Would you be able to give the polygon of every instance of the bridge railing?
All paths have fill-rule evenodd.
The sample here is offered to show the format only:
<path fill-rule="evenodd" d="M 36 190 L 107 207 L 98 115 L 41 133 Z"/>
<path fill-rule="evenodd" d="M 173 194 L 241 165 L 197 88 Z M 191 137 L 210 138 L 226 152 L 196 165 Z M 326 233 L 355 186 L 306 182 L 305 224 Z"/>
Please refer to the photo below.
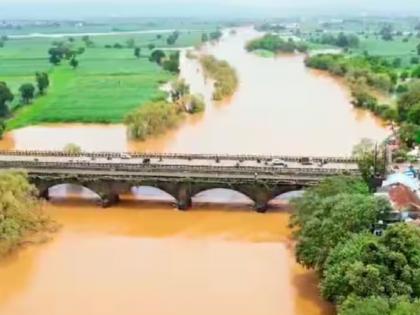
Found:
<path fill-rule="evenodd" d="M 39 161 L 0 161 L 0 169 L 10 169 L 41 170 L 53 173 L 59 170 L 69 170 L 77 172 L 84 173 L 91 171 L 104 171 L 111 174 L 117 172 L 157 172 L 182 173 L 187 177 L 189 173 L 218 174 L 222 176 L 228 176 L 231 174 L 244 174 L 253 176 L 264 175 L 289 175 L 294 176 L 303 175 L 324 176 L 344 174 L 353 175 L 358 175 L 360 171 L 356 169 L 322 168 L 285 168 L 261 166 L 262 167 L 249 166 L 245 167 L 241 166 L 214 166 L 192 165 L 160 164 L 139 164 L 117 163 L 94 163 L 86 161 L 73 162 L 71 163 Z"/>
<path fill-rule="evenodd" d="M 154 153 L 136 152 L 132 153 L 112 152 L 83 152 L 79 154 L 71 154 L 60 151 L 37 151 L 33 150 L 13 151 L 4 151 L 0 150 L 0 156 L 22 156 L 45 157 L 85 157 L 108 158 L 119 158 L 123 154 L 127 154 L 134 158 L 154 158 L 171 159 L 194 160 L 220 160 L 243 161 L 270 161 L 276 159 L 280 159 L 289 162 L 299 162 L 303 159 L 309 159 L 315 162 L 342 163 L 357 163 L 357 160 L 351 157 L 318 156 L 298 156 L 276 155 L 251 155 L 247 154 L 243 155 L 208 154 L 194 154 L 172 153 Z"/>

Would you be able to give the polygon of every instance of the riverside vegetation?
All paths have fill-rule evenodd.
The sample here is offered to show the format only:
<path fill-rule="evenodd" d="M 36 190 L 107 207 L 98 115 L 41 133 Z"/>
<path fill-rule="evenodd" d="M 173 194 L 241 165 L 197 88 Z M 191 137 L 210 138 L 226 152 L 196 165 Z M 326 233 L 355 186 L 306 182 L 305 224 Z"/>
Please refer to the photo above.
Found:
<path fill-rule="evenodd" d="M 165 97 L 165 93 L 159 89 L 162 84 L 174 79 L 178 71 L 178 53 L 166 49 L 200 44 L 203 33 L 211 34 L 216 25 L 199 25 L 200 30 L 165 33 L 158 32 L 147 34 L 112 34 L 104 36 L 69 36 L 61 38 L 24 38 L 20 39 L 4 37 L 0 53 L 0 80 L 7 88 L 9 95 L 0 93 L 0 119 L 7 120 L 8 129 L 18 128 L 35 124 L 53 122 L 112 123 L 122 122 L 129 113 L 145 104 Z M 48 86 L 39 88 L 38 81 L 33 75 L 39 71 L 39 78 Z M 152 57 L 158 55 L 159 61 Z M 2 110 L 3 104 L 7 111 Z M 37 90 L 32 89 L 38 85 Z"/>
<path fill-rule="evenodd" d="M 171 98 L 171 102 L 164 100 L 159 100 L 145 104 L 137 110 L 131 113 L 126 117 L 125 122 L 129 136 L 135 139 L 144 140 L 149 137 L 163 133 L 165 130 L 176 127 L 180 121 L 184 118 L 186 114 L 196 114 L 205 110 L 205 103 L 200 95 L 194 95 L 190 94 L 190 89 L 184 80 L 179 79 L 172 83 Z"/>
<path fill-rule="evenodd" d="M 53 232 L 56 228 L 52 221 L 42 213 L 40 201 L 37 198 L 37 192 L 34 186 L 29 183 L 25 174 L 20 172 L 10 172 L 0 171 L 0 259 L 26 241 L 30 241 L 32 236 L 37 233 Z"/>
<path fill-rule="evenodd" d="M 295 211 L 291 220 L 296 240 L 296 257 L 298 262 L 306 267 L 315 269 L 320 277 L 321 296 L 337 305 L 339 315 L 375 315 L 379 314 L 390 315 L 411 315 L 418 314 L 420 302 L 420 228 L 402 223 L 388 227 L 381 237 L 373 235 L 373 229 L 380 220 L 385 220 L 391 209 L 389 201 L 372 196 L 363 180 L 351 177 L 327 178 L 318 185 L 306 191 L 303 196 L 292 201 Z"/>
<path fill-rule="evenodd" d="M 226 61 L 218 60 L 213 56 L 209 55 L 205 55 L 200 57 L 200 62 L 204 70 L 204 74 L 215 80 L 213 96 L 213 100 L 220 101 L 224 99 L 233 95 L 237 88 L 238 84 L 238 78 L 235 69 L 230 66 Z"/>
<path fill-rule="evenodd" d="M 247 51 L 254 51 L 262 53 L 265 51 L 267 51 L 273 54 L 284 53 L 293 53 L 297 51 L 300 52 L 306 52 L 308 48 L 306 44 L 302 42 L 298 42 L 290 38 L 286 40 L 277 35 L 267 34 L 262 37 L 252 40 L 247 43 L 246 47 Z"/>

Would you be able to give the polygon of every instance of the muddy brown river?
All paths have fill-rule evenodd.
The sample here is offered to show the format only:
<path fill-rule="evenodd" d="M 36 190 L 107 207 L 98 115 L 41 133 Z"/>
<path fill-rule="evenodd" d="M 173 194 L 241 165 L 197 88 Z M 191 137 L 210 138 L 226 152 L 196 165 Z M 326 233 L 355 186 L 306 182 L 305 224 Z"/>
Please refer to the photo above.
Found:
<path fill-rule="evenodd" d="M 89 192 L 77 187 L 61 186 L 52 189 L 52 201 L 45 204 L 46 211 L 63 226 L 52 240 L 42 245 L 31 246 L 18 251 L 0 263 L 0 315 L 121 315 L 142 314 L 165 315 L 235 315 L 302 315 L 333 314 L 332 308 L 319 297 L 316 278 L 312 272 L 304 270 L 295 263 L 288 225 L 289 214 L 287 205 L 280 199 L 275 202 L 273 210 L 263 215 L 252 212 L 247 199 L 235 192 L 216 190 L 205 192 L 195 198 L 193 210 L 185 212 L 176 211 L 163 193 L 150 188 L 136 188 L 131 196 L 123 196 L 120 205 L 105 210 L 98 208 Z M 353 145 L 364 137 L 381 140 L 388 134 L 387 128 L 370 114 L 352 109 L 348 90 L 336 79 L 304 68 L 302 55 L 292 55 L 264 58 L 246 53 L 243 47 L 246 41 L 259 35 L 250 28 L 242 28 L 234 35 L 227 35 L 219 43 L 203 48 L 202 52 L 210 53 L 228 61 L 237 70 L 240 81 L 239 89 L 232 98 L 221 103 L 211 103 L 211 80 L 205 78 L 197 62 L 183 56 L 181 74 L 191 86 L 191 90 L 203 94 L 208 102 L 205 114 L 188 120 L 177 129 L 142 143 L 128 141 L 123 125 L 104 126 L 94 125 L 55 125 L 28 127 L 8 133 L 0 145 L 4 149 L 61 149 L 71 141 L 90 151 L 116 151 L 135 150 L 168 152 L 281 154 L 348 155 Z"/>

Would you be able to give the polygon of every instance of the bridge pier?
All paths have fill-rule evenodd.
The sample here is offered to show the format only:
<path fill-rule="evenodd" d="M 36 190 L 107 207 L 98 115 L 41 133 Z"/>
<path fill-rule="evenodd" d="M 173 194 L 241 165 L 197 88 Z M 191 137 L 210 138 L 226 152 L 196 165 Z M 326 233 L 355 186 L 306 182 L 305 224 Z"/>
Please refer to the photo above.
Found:
<path fill-rule="evenodd" d="M 190 189 L 185 185 L 181 185 L 178 189 L 177 196 L 176 201 L 177 199 L 177 208 L 184 211 L 189 209 L 192 205 L 192 199 Z"/>
<path fill-rule="evenodd" d="M 103 196 L 101 196 L 101 201 L 100 201 L 102 208 L 107 208 L 112 206 L 118 203 L 120 199 L 119 200 L 119 195 L 114 193 L 110 193 Z"/>
<path fill-rule="evenodd" d="M 268 209 L 268 203 L 266 202 L 256 202 L 254 208 L 256 212 L 261 213 L 265 213 Z"/>

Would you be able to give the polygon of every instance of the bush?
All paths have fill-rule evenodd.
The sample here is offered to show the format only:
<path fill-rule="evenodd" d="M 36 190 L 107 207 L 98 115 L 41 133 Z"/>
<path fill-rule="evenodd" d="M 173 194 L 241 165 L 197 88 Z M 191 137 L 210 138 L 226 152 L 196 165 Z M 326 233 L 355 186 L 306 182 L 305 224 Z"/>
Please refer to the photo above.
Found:
<path fill-rule="evenodd" d="M 175 127 L 181 118 L 182 114 L 177 107 L 164 101 L 159 101 L 155 102 L 152 102 L 145 104 L 137 110 L 126 117 L 125 122 L 130 137 L 136 139 L 144 140 L 148 137 L 160 134 L 161 133 L 170 128 Z"/>
<path fill-rule="evenodd" d="M 209 55 L 205 55 L 200 58 L 200 61 L 206 74 L 215 80 L 215 89 L 213 93 L 213 99 L 219 101 L 227 97 L 232 96 L 236 89 L 238 84 L 238 80 L 236 72 L 226 61 L 222 61 L 218 60 L 214 57 Z"/>
<path fill-rule="evenodd" d="M 28 234 L 45 231 L 50 227 L 51 221 L 41 213 L 41 204 L 36 197 L 38 192 L 35 187 L 29 184 L 27 177 L 24 173 L 18 172 L 0 171 L 0 258 L 18 246 Z"/>
<path fill-rule="evenodd" d="M 303 52 L 307 51 L 307 47 L 305 44 L 296 42 L 291 39 L 286 41 L 276 35 L 268 34 L 261 38 L 255 39 L 247 43 L 246 48 L 249 51 L 261 50 L 261 49 L 270 51 L 274 53 L 282 52 L 291 53 L 297 51 Z"/>
<path fill-rule="evenodd" d="M 69 143 L 63 148 L 63 152 L 67 154 L 76 155 L 78 155 L 82 153 L 82 151 L 81 147 L 76 144 L 73 143 Z"/>

